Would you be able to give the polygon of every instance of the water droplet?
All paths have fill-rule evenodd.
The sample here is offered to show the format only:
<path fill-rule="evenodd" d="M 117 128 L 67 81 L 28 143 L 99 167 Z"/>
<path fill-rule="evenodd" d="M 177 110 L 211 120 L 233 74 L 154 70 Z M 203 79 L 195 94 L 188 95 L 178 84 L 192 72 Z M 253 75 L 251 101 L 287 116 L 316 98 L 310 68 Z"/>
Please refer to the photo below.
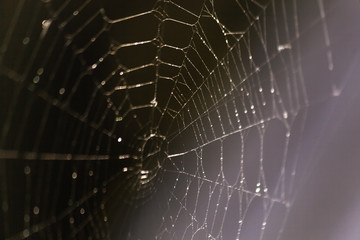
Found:
<path fill-rule="evenodd" d="M 72 178 L 75 179 L 77 178 L 77 173 L 75 172 L 72 173 Z"/>
<path fill-rule="evenodd" d="M 29 43 L 30 39 L 29 37 L 25 37 L 22 42 L 24 44 L 22 45 L 27 45 Z"/>
<path fill-rule="evenodd" d="M 35 83 L 35 84 L 39 82 L 40 78 L 38 75 L 33 78 L 33 83 Z"/>
<path fill-rule="evenodd" d="M 31 168 L 28 166 L 27 165 L 24 169 L 24 171 L 25 175 L 29 175 L 31 172 Z"/>
<path fill-rule="evenodd" d="M 30 235 L 30 231 L 28 229 L 24 229 L 26 230 L 23 230 L 23 236 L 24 238 L 28 238 Z"/>
<path fill-rule="evenodd" d="M 50 25 L 51 24 L 51 20 L 43 20 L 42 23 L 42 27 L 43 29 L 47 29 Z"/>
<path fill-rule="evenodd" d="M 285 111 L 283 114 L 283 118 L 286 119 L 288 118 L 288 113 Z"/>
<path fill-rule="evenodd" d="M 337 97 L 338 96 L 341 94 L 341 89 L 337 87 L 334 85 L 332 87 L 332 92 L 333 96 Z"/>
<path fill-rule="evenodd" d="M 92 174 L 94 174 L 92 170 L 89 170 L 89 173 L 88 173 L 90 177 L 94 175 Z"/>
<path fill-rule="evenodd" d="M 79 14 L 79 10 L 78 12 L 77 10 L 73 12 L 74 17 L 75 16 Z"/>
<path fill-rule="evenodd" d="M 98 66 L 97 65 L 96 63 L 92 65 L 91 68 L 94 69 Z"/>
<path fill-rule="evenodd" d="M 33 211 L 34 215 L 38 215 L 40 210 L 36 205 L 33 209 Z"/>
<path fill-rule="evenodd" d="M 59 88 L 59 94 L 62 95 L 65 93 L 65 88 L 61 88 L 60 90 Z"/>
<path fill-rule="evenodd" d="M 80 209 L 80 213 L 81 215 L 85 214 L 85 209 L 83 208 Z"/>
<path fill-rule="evenodd" d="M 39 68 L 37 71 L 38 76 L 39 75 L 42 75 L 44 71 L 44 69 L 43 68 Z"/>
<path fill-rule="evenodd" d="M 123 141 L 122 140 L 122 138 L 120 137 L 116 140 L 119 142 Z"/>
<path fill-rule="evenodd" d="M 289 44 L 280 44 L 282 45 L 278 45 L 277 50 L 280 52 L 286 49 L 291 49 L 291 45 Z"/>

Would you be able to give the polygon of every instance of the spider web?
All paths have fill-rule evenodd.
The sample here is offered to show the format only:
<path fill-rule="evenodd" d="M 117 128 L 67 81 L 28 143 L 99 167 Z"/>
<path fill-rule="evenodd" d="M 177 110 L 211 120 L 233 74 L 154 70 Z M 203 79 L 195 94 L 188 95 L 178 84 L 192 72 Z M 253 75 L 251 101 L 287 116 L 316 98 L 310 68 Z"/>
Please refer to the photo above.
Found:
<path fill-rule="evenodd" d="M 0 236 L 5 239 L 114 239 L 125 236 L 129 239 L 280 239 L 296 194 L 295 185 L 301 158 L 301 140 L 311 106 L 341 94 L 346 81 L 338 78 L 331 39 L 335 10 L 341 6 L 340 1 L 230 0 L 179 1 L 175 0 L 149 1 L 19 1 L 2 2 L 7 18 L 1 23 L 1 128 L 0 141 L 1 201 L 2 205 Z"/>

